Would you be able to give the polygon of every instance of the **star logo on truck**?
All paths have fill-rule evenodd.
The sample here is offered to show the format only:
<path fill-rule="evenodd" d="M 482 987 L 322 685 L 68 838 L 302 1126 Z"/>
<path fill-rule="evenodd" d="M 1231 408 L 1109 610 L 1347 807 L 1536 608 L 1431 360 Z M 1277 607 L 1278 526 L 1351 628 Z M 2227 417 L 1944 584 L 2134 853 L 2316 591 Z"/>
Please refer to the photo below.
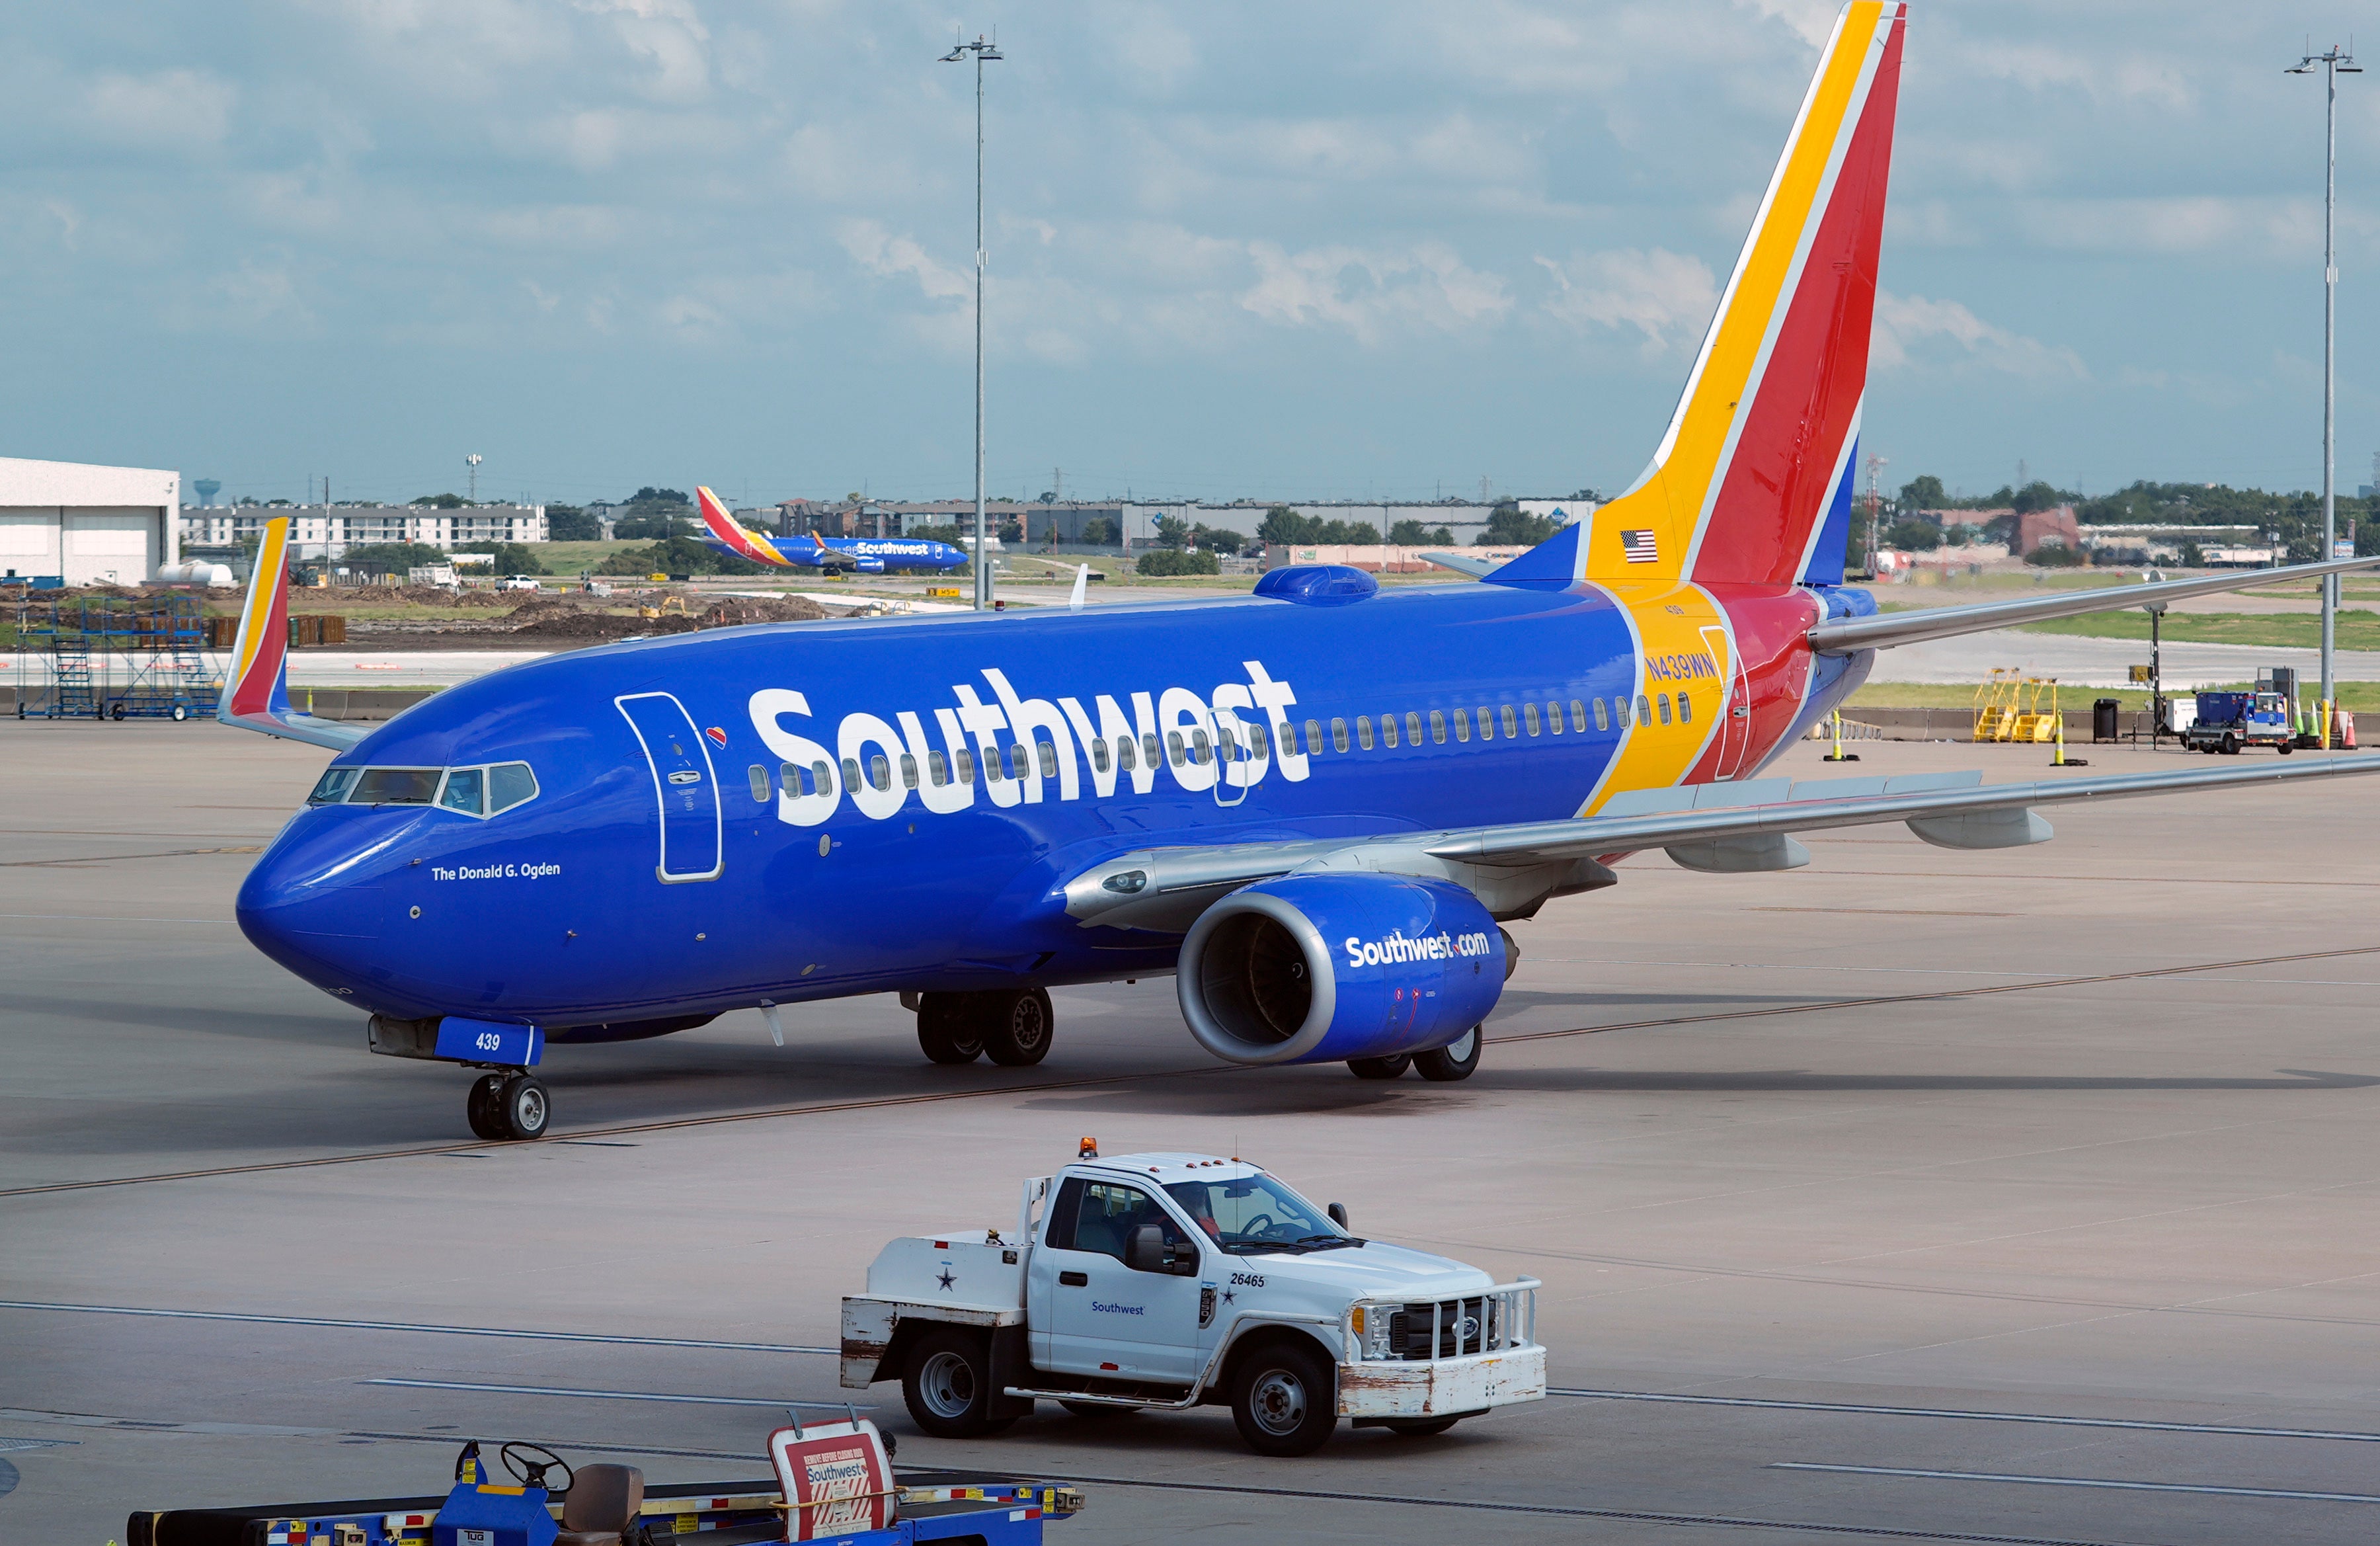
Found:
<path fill-rule="evenodd" d="M 953 1291 L 955 1278 L 946 1262 L 936 1278 L 939 1285 L 943 1291 Z"/>

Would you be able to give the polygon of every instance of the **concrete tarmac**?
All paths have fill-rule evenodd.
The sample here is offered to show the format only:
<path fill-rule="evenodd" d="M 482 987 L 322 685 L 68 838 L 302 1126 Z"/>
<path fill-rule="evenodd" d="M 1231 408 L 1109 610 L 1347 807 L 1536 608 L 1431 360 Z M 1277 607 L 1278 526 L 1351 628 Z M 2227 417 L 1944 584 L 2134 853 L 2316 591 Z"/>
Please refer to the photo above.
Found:
<path fill-rule="evenodd" d="M 924 1438 L 888 1383 L 868 1394 L 905 1461 L 1083 1479 L 1090 1508 L 1052 1540 L 1840 1541 L 1854 1538 L 2103 1542 L 2349 1541 L 2380 1528 L 2380 946 L 2371 843 L 2380 780 L 2051 810 L 2057 842 L 2009 853 L 1946 853 L 1891 827 L 1813 835 L 1803 871 L 1710 877 L 1639 857 L 1616 889 L 1559 902 L 1513 930 L 1524 954 L 1470 1082 L 1366 1084 L 1333 1067 L 1264 1072 L 1219 1066 L 1183 1030 L 1169 980 L 1061 991 L 1056 1051 L 1036 1069 L 929 1066 L 891 998 L 799 1008 L 780 1052 L 752 1013 L 663 1041 L 553 1053 L 556 1137 L 524 1147 L 469 1138 L 461 1070 L 367 1056 L 358 1017 L 250 952 L 230 919 L 237 881 L 320 772 L 322 753 L 202 725 L 5 723 L 0 744 L 0 1541 L 101 1543 L 137 1508 L 438 1491 L 461 1437 L 525 1437 L 584 1456 L 633 1452 L 656 1479 L 754 1478 L 775 1402 L 836 1400 L 837 1304 L 889 1236 L 1013 1222 L 1017 1178 L 1062 1163 L 1087 1133 L 1107 1150 L 1199 1148 L 1258 1159 L 1373 1233 L 1543 1281 L 1539 1320 L 1559 1395 L 1420 1441 L 1350 1430 L 1297 1462 L 1247 1455 L 1224 1413 L 1032 1418 L 981 1443 Z M 2050 777 L 2044 748 L 1862 744 L 1865 773 L 1976 766 L 1995 780 Z M 2095 773 L 2204 766 L 2176 753 L 2077 748 Z M 1802 744 L 1779 771 L 1820 777 L 1819 745 Z"/>

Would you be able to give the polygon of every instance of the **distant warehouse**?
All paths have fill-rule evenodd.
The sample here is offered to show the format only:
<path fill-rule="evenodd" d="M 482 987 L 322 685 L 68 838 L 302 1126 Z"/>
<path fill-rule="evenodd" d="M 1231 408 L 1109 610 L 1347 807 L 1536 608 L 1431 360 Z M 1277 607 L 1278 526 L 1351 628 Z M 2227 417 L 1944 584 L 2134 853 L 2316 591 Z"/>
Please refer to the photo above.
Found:
<path fill-rule="evenodd" d="M 546 506 L 488 504 L 443 508 L 433 505 L 336 504 L 326 505 L 257 505 L 182 506 L 180 543 L 188 548 L 228 548 L 261 532 L 267 520 L 281 517 L 291 518 L 290 539 L 298 558 L 339 558 L 351 547 L 385 543 L 419 543 L 455 552 L 499 542 L 541 542 L 549 540 Z"/>
<path fill-rule="evenodd" d="M 177 535 L 173 515 L 180 501 L 180 476 L 176 471 L 0 457 L 0 578 L 55 579 L 67 585 L 137 584 L 151 578 L 162 566 L 178 562 Z"/>

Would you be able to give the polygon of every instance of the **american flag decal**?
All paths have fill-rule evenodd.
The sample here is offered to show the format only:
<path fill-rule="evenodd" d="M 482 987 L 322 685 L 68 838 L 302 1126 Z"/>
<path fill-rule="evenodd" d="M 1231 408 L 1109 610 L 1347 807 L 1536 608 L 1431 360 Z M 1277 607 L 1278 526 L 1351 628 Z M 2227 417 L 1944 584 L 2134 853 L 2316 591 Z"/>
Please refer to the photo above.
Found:
<path fill-rule="evenodd" d="M 1658 547 L 1655 532 L 1650 530 L 1623 530 L 1620 534 L 1625 559 L 1630 563 L 1649 563 L 1658 561 Z"/>

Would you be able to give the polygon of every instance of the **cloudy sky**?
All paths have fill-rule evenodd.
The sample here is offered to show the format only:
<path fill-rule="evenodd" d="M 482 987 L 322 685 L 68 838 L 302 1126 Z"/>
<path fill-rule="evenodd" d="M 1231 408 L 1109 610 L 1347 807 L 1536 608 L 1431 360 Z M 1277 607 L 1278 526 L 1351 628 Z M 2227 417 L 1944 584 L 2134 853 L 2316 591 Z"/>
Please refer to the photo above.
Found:
<path fill-rule="evenodd" d="M 802 494 L 953 495 L 970 481 L 973 72 L 938 60 L 960 31 L 996 30 L 1006 60 L 989 67 L 990 477 L 994 493 L 1145 495 L 1323 497 L 1616 490 L 1656 442 L 1833 18 L 1828 0 L 1467 0 L 1463 4 L 993 4 L 965 13 L 892 0 L 96 0 L 11 9 L 0 25 L 0 454 L 170 467 L 253 495 L 399 497 L 464 484 L 463 455 L 481 453 L 480 493 L 575 501 L 707 481 L 740 503 Z M 1918 0 L 1910 30 L 1866 432 L 1894 484 L 1921 470 L 1978 493 L 2029 471 L 2095 492 L 2144 476 L 2301 487 L 2320 481 L 2322 84 L 2281 69 L 2353 26 L 2357 8 L 2333 0 Z M 2340 481 L 2352 493 L 2380 449 L 2380 71 L 2341 81 Z"/>

